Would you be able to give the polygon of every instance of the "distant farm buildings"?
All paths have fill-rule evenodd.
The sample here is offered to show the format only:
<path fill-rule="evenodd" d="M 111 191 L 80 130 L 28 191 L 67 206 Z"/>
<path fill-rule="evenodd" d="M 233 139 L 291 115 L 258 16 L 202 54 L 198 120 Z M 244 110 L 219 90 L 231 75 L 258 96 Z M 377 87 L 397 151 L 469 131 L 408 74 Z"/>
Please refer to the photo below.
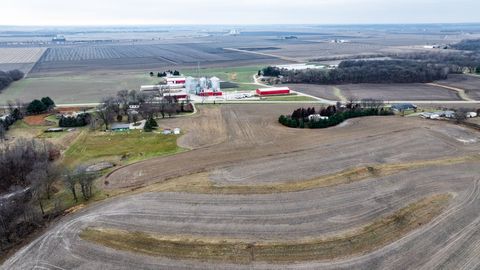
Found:
<path fill-rule="evenodd" d="M 207 78 L 205 77 L 198 78 L 190 77 L 186 77 L 185 88 L 188 93 L 197 95 L 202 96 L 222 96 L 223 94 L 220 87 L 220 79 L 216 77 Z"/>
<path fill-rule="evenodd" d="M 64 44 L 66 42 L 66 38 L 62 35 L 58 35 L 52 38 L 52 43 L 59 44 Z"/>

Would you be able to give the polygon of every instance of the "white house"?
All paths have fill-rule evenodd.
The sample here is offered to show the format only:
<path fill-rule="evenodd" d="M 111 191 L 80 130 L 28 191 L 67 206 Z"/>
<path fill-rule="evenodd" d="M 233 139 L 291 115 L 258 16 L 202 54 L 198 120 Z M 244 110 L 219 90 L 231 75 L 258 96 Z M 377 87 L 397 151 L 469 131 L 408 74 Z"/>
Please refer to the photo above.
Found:
<path fill-rule="evenodd" d="M 478 116 L 479 115 L 475 112 L 467 112 L 466 115 L 467 118 L 474 118 Z"/>
<path fill-rule="evenodd" d="M 309 115 L 308 117 L 309 121 L 313 121 L 328 120 L 329 118 L 330 117 L 322 116 L 319 114 L 312 114 L 314 115 Z"/>

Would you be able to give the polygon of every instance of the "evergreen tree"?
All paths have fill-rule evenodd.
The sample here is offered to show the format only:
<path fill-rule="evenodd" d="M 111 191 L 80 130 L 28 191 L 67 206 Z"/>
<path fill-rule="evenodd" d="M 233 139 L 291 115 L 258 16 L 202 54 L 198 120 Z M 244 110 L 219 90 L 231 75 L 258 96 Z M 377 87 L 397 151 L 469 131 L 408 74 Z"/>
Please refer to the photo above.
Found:
<path fill-rule="evenodd" d="M 27 106 L 27 112 L 31 114 L 38 114 L 46 111 L 47 109 L 47 107 L 42 101 L 35 99 Z"/>
<path fill-rule="evenodd" d="M 53 108 L 55 105 L 54 101 L 49 97 L 43 97 L 41 100 L 41 101 L 47 108 L 48 109 Z"/>

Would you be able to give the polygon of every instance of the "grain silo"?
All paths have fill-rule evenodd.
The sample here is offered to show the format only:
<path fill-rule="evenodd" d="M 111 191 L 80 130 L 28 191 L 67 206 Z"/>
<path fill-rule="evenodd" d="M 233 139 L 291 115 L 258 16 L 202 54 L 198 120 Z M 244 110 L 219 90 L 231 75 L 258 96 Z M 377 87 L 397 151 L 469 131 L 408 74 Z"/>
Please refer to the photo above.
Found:
<path fill-rule="evenodd" d="M 222 90 L 220 88 L 220 79 L 216 77 L 211 77 L 210 79 L 211 89 L 214 91 L 218 91 Z"/>

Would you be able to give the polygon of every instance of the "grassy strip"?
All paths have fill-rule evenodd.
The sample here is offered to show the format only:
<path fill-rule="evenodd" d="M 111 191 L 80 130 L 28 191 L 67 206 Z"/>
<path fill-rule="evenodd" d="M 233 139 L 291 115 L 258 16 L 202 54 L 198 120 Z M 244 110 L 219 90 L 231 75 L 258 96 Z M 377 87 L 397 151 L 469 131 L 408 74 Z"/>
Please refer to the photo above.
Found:
<path fill-rule="evenodd" d="M 207 173 L 203 173 L 181 177 L 173 180 L 160 183 L 141 189 L 138 191 L 168 192 L 183 192 L 213 194 L 268 194 L 275 193 L 294 192 L 338 185 L 359 181 L 373 177 L 379 177 L 391 175 L 404 171 L 430 166 L 451 165 L 472 161 L 480 160 L 480 155 L 478 155 L 453 158 L 419 161 L 404 163 L 375 165 L 357 168 L 349 169 L 336 173 L 308 180 L 255 185 L 220 185 L 216 184 L 210 180 Z"/>
<path fill-rule="evenodd" d="M 135 252 L 155 256 L 160 256 L 175 259 L 194 259 L 214 261 L 222 261 L 245 264 L 254 261 L 261 261 L 274 263 L 287 262 L 331 259 L 349 256 L 368 252 L 393 242 L 424 224 L 429 222 L 443 211 L 452 197 L 448 194 L 441 194 L 424 198 L 403 208 L 389 216 L 383 217 L 357 230 L 350 231 L 340 235 L 323 238 L 311 238 L 294 241 L 249 241 L 236 239 L 159 235 L 154 233 L 136 232 L 107 228 L 87 228 L 79 235 L 82 239 L 116 249 Z"/>
<path fill-rule="evenodd" d="M 92 162 L 96 160 L 100 160 L 118 161 L 122 159 L 124 164 L 156 156 L 171 154 L 175 153 L 181 150 L 176 144 L 177 136 L 171 135 L 164 135 L 153 133 L 147 133 L 139 131 L 130 131 L 128 132 L 114 132 L 108 133 L 86 132 L 65 152 L 64 162 L 68 165 L 75 165 L 87 162 Z"/>
<path fill-rule="evenodd" d="M 181 70 L 182 73 L 187 76 L 195 76 L 193 77 L 202 76 L 206 76 L 208 77 L 215 76 L 219 78 L 224 81 L 229 81 L 237 83 L 253 83 L 253 75 L 257 73 L 260 69 L 264 68 L 261 66 L 249 66 L 245 67 L 236 67 L 214 68 L 201 68 L 200 70 L 194 69 L 189 69 Z"/>
<path fill-rule="evenodd" d="M 265 98 L 264 100 L 269 101 L 317 101 L 317 99 L 311 98 L 313 97 L 298 95 L 293 95 L 289 96 L 274 96 Z"/>

